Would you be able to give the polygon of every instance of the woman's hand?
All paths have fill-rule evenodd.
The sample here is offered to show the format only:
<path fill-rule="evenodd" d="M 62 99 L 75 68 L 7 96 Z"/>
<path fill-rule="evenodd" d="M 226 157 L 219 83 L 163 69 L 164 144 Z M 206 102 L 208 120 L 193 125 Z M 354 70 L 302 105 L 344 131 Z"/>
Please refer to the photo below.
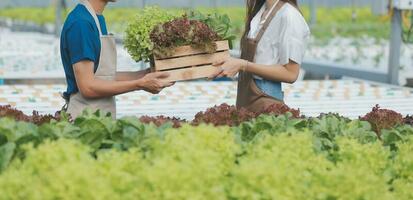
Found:
<path fill-rule="evenodd" d="M 212 65 L 218 67 L 219 67 L 222 69 L 221 73 L 216 77 L 218 78 L 223 77 L 225 76 L 231 78 L 235 77 L 235 75 L 239 73 L 243 68 L 244 70 L 248 62 L 246 60 L 229 57 L 229 58 L 222 60 L 215 61 Z"/>
<path fill-rule="evenodd" d="M 139 87 L 144 90 L 153 94 L 157 94 L 161 92 L 164 88 L 174 85 L 174 82 L 172 82 L 165 80 L 165 79 L 169 77 L 169 73 L 165 72 L 156 72 L 152 73 L 149 73 L 147 74 L 142 78 L 138 80 L 139 82 Z"/>

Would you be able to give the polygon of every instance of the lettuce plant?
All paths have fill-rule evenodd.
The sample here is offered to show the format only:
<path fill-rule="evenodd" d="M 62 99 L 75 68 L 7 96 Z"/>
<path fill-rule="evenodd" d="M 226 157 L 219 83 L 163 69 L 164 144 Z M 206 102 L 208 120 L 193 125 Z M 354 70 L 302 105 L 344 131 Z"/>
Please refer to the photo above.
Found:
<path fill-rule="evenodd" d="M 131 21 L 127 27 L 126 31 L 126 35 L 124 43 L 125 47 L 128 51 L 128 52 L 136 62 L 141 61 L 149 62 L 152 55 L 153 44 L 150 39 L 150 34 L 153 29 L 156 25 L 161 24 L 170 20 L 174 18 L 174 15 L 170 13 L 165 10 L 162 10 L 157 7 L 146 7 L 136 15 L 135 19 Z"/>
<path fill-rule="evenodd" d="M 163 116 L 152 117 L 148 116 L 143 116 L 139 118 L 140 122 L 144 123 L 145 124 L 150 124 L 152 123 L 159 127 L 169 123 L 173 125 L 171 126 L 174 128 L 178 128 L 182 127 L 182 123 L 186 123 L 186 121 L 178 118 L 172 117 L 174 118 Z"/>
<path fill-rule="evenodd" d="M 154 28 L 150 35 L 150 38 L 154 45 L 153 52 L 155 56 L 160 57 L 167 57 L 173 55 L 173 49 L 179 46 L 190 45 L 196 48 L 202 49 L 207 52 L 212 53 L 216 51 L 216 44 L 213 42 L 223 39 L 206 24 L 196 20 L 190 20 L 187 16 L 183 16 L 183 17 L 175 19 L 159 25 Z"/>
<path fill-rule="evenodd" d="M 216 13 L 212 14 L 204 14 L 200 12 L 196 11 L 191 11 L 188 15 L 190 19 L 199 21 L 206 24 L 214 31 L 224 40 L 228 40 L 231 48 L 232 48 L 233 44 L 233 40 L 235 40 L 236 36 L 232 34 L 231 35 L 232 24 L 230 19 L 228 15 L 226 14 L 220 14 Z"/>
<path fill-rule="evenodd" d="M 413 115 L 408 115 L 404 118 L 404 122 L 405 124 L 413 126 Z"/>
<path fill-rule="evenodd" d="M 220 104 L 222 105 L 212 107 L 208 109 L 204 112 L 200 112 L 196 114 L 195 118 L 192 123 L 194 125 L 198 125 L 202 123 L 208 124 L 212 124 L 216 126 L 225 126 L 223 125 L 232 126 L 237 126 L 242 122 L 250 120 L 256 116 L 256 113 L 250 112 L 244 108 L 238 109 L 234 106 L 231 106 L 227 104 Z"/>
<path fill-rule="evenodd" d="M 61 118 L 60 113 L 56 113 L 55 116 L 51 115 L 40 115 L 37 111 L 33 111 L 33 114 L 30 116 L 23 113 L 23 112 L 11 107 L 12 106 L 7 105 L 5 106 L 0 106 L 0 118 L 3 117 L 7 117 L 12 118 L 18 121 L 22 121 L 29 122 L 39 125 L 43 124 L 48 123 L 53 120 L 60 120 Z"/>
<path fill-rule="evenodd" d="M 373 130 L 377 133 L 379 138 L 381 138 L 381 133 L 382 129 L 389 129 L 395 127 L 396 125 L 400 125 L 403 124 L 403 117 L 401 114 L 394 111 L 393 110 L 383 109 L 380 108 L 377 104 L 372 110 L 371 112 L 360 118 L 360 119 L 364 121 L 368 121 L 372 126 Z"/>
<path fill-rule="evenodd" d="M 275 103 L 277 104 L 273 104 L 263 110 L 260 114 L 278 115 L 282 115 L 288 112 L 290 112 L 294 118 L 299 118 L 300 116 L 300 110 L 293 109 L 286 105 L 287 104 L 279 103 Z"/>

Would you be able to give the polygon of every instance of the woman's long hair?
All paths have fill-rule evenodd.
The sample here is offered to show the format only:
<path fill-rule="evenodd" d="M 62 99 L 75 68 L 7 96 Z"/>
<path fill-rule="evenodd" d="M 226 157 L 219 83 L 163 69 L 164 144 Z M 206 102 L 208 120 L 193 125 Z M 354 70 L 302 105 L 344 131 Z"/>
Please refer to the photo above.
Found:
<path fill-rule="evenodd" d="M 250 30 L 250 24 L 255 15 L 257 14 L 264 4 L 265 4 L 266 0 L 247 0 L 247 6 L 246 4 L 247 11 L 245 27 L 245 31 L 243 35 L 243 37 L 246 37 L 248 34 Z M 299 9 L 299 7 L 297 1 L 298 0 L 279 0 L 287 3 L 289 3 L 298 9 Z M 242 47 L 242 44 L 241 45 Z"/>

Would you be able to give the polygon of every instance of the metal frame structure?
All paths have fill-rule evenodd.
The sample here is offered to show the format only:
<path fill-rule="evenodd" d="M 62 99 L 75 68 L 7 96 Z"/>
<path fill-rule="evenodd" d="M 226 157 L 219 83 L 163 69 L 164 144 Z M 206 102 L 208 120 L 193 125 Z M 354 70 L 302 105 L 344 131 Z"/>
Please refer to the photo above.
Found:
<path fill-rule="evenodd" d="M 67 5 L 65 0 L 56 0 L 54 1 L 56 9 L 55 16 L 55 34 L 58 38 L 60 36 L 61 32 L 61 28 L 63 24 L 62 15 L 64 10 L 65 11 L 67 9 Z"/>
<path fill-rule="evenodd" d="M 358 67 L 360 66 L 350 68 L 347 66 L 334 63 L 315 61 L 303 61 L 302 67 L 306 72 L 314 74 L 325 75 L 332 75 L 342 77 L 351 77 L 361 79 L 378 82 L 388 83 L 388 75 L 383 72 L 372 71 L 362 70 L 366 67 Z"/>
<path fill-rule="evenodd" d="M 310 10 L 310 25 L 313 26 L 316 24 L 317 20 L 316 2 L 316 0 L 310 0 L 309 4 Z"/>
<path fill-rule="evenodd" d="M 397 85 L 399 81 L 400 58 L 401 47 L 402 41 L 402 23 L 401 12 L 398 8 L 394 8 L 393 10 L 393 14 L 391 22 L 391 29 L 390 48 L 388 71 L 388 78 L 387 82 L 393 84 Z"/>

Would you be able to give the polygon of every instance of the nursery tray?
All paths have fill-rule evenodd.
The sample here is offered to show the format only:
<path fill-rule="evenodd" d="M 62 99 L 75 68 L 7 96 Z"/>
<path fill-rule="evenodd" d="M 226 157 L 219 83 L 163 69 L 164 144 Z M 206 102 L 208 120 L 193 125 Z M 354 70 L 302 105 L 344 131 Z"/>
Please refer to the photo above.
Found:
<path fill-rule="evenodd" d="M 208 77 L 215 74 L 217 69 L 211 65 L 214 61 L 227 58 L 230 56 L 229 50 L 229 46 L 228 41 L 216 41 L 217 47 L 217 51 L 214 53 L 208 53 L 204 51 L 194 48 L 190 46 L 184 46 L 178 47 L 174 49 L 174 54 L 170 56 L 166 57 L 154 57 L 154 62 L 153 60 L 152 67 L 153 71 L 166 71 L 170 73 L 168 80 L 173 81 L 180 81 L 197 79 L 204 78 Z"/>

